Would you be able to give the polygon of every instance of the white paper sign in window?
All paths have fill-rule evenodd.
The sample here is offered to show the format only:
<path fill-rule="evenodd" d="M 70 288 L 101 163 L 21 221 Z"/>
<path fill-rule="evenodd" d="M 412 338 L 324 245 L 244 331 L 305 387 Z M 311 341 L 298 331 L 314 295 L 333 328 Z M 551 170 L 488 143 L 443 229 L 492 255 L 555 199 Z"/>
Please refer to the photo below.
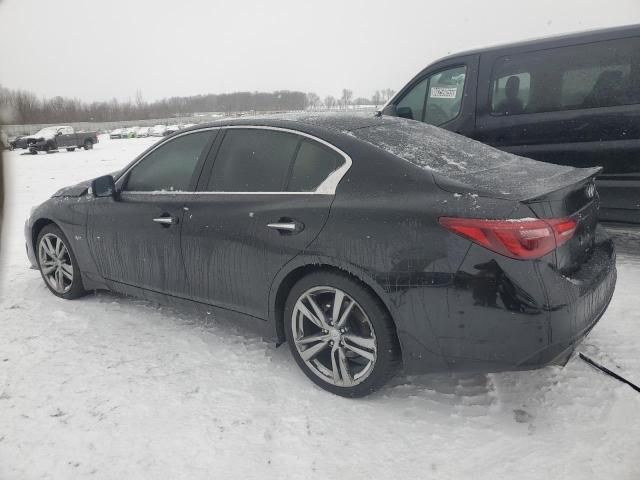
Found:
<path fill-rule="evenodd" d="M 431 87 L 430 92 L 430 98 L 446 98 L 455 99 L 457 95 L 457 87 Z"/>

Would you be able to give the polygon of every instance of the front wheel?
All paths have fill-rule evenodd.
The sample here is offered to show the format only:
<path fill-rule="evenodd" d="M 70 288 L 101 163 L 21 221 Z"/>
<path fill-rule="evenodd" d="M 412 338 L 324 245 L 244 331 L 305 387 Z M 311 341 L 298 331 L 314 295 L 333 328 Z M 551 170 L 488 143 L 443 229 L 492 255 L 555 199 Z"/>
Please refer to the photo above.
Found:
<path fill-rule="evenodd" d="M 39 268 L 43 279 L 46 285 L 53 294 L 64 299 L 74 299 L 82 296 L 86 293 L 83 287 L 81 277 L 76 258 L 66 237 L 60 229 L 55 224 L 48 224 L 39 233 L 36 244 Z"/>
<path fill-rule="evenodd" d="M 325 390 L 346 397 L 362 397 L 382 387 L 399 369 L 401 362 L 400 350 L 393 322 L 381 301 L 363 285 L 350 277 L 332 272 L 317 272 L 304 277 L 292 288 L 285 306 L 285 331 L 290 348 L 297 363 L 309 379 Z"/>
<path fill-rule="evenodd" d="M 85 150 L 89 150 L 93 148 L 93 142 L 89 139 L 85 140 L 85 141 L 83 146 Z"/>
<path fill-rule="evenodd" d="M 66 150 L 70 152 L 71 152 L 75 151 L 75 147 L 71 147 L 73 148 L 67 148 Z"/>

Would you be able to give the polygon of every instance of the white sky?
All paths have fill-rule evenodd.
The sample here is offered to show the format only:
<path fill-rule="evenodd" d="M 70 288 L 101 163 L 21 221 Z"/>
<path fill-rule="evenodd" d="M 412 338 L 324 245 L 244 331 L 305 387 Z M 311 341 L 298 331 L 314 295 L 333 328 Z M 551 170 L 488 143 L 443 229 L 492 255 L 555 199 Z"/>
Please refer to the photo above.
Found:
<path fill-rule="evenodd" d="M 640 23 L 640 0 L 474 0 L 437 1 L 337 0 L 106 0 L 3 0 L 0 4 L 0 84 L 7 87 L 27 89 L 44 96 L 60 95 L 88 100 L 130 99 L 139 88 L 147 101 L 170 96 L 241 91 L 286 89 L 317 92 L 322 98 L 329 93 L 339 97 L 342 88 L 351 88 L 356 96 L 371 96 L 376 89 L 399 88 L 424 66 L 442 56 L 475 47 L 561 33 L 610 26 Z"/>

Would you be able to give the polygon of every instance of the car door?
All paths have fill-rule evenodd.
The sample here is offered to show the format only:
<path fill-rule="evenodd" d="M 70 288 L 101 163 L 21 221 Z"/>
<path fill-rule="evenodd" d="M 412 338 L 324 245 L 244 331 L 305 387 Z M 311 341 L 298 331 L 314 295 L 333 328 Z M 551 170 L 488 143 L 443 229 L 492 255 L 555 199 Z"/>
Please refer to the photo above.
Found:
<path fill-rule="evenodd" d="M 420 121 L 463 134 L 470 133 L 474 129 L 475 115 L 476 81 L 479 55 L 468 55 L 444 60 L 428 67 L 404 87 L 384 109 L 382 113 Z"/>
<path fill-rule="evenodd" d="M 64 148 L 70 145 L 71 136 L 70 133 L 73 132 L 73 129 L 69 127 L 62 127 L 58 129 L 55 139 L 56 145 L 59 148 Z"/>
<path fill-rule="evenodd" d="M 117 181 L 118 193 L 116 198 L 96 198 L 90 207 L 87 225 L 88 242 L 101 275 L 109 281 L 178 296 L 184 295 L 187 289 L 187 280 L 181 255 L 180 238 L 184 209 L 190 194 L 194 191 L 205 158 L 217 131 L 210 129 L 205 129 L 178 136 L 161 143 L 147 153 Z"/>
<path fill-rule="evenodd" d="M 300 133 L 265 127 L 226 128 L 211 153 L 196 193 L 189 198 L 182 233 L 182 250 L 190 286 L 190 296 L 198 301 L 237 311 L 260 318 L 266 318 L 269 290 L 276 273 L 289 261 L 305 249 L 319 233 L 327 219 L 335 188 L 335 182 L 352 163 L 347 156 L 328 144 Z"/>

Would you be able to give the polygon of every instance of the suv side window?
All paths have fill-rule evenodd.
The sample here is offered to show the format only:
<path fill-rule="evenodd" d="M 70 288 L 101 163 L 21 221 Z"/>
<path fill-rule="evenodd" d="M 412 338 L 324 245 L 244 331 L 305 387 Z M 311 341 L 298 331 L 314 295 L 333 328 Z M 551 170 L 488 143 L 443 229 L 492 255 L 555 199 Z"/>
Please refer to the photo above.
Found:
<path fill-rule="evenodd" d="M 491 107 L 493 115 L 512 115 L 617 106 L 640 103 L 640 38 L 635 37 L 544 50 L 499 58 L 494 65 L 492 80 L 492 94 Z"/>
<path fill-rule="evenodd" d="M 307 140 L 303 140 L 296 156 L 288 186 L 287 191 L 304 192 L 308 192 L 315 191 L 320 184 L 335 170 L 344 163 L 344 158 L 336 152 L 313 141 Z"/>
<path fill-rule="evenodd" d="M 141 160 L 130 172 L 124 190 L 127 191 L 192 191 L 191 182 L 193 176 L 201 154 L 211 138 L 212 131 L 201 131 L 180 136 L 165 143 Z"/>
<path fill-rule="evenodd" d="M 399 116 L 421 121 L 438 126 L 450 121 L 457 117 L 460 112 L 464 90 L 466 74 L 466 66 L 459 66 L 435 73 L 421 81 L 396 104 L 396 110 Z"/>
<path fill-rule="evenodd" d="M 257 129 L 244 128 L 240 129 L 228 129 L 216 156 L 211 175 L 206 191 L 233 192 L 276 192 L 283 191 L 292 161 L 300 140 L 298 136 L 289 133 L 265 129 Z"/>

